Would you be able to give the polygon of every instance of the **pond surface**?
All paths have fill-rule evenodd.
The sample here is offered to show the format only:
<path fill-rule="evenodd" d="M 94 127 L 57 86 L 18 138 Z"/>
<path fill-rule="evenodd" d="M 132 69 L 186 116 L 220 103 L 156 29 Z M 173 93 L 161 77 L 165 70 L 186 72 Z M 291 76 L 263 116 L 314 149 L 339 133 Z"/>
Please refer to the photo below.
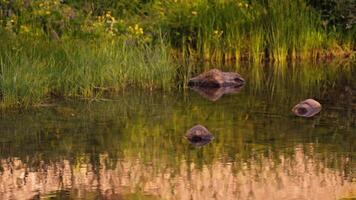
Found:
<path fill-rule="evenodd" d="M 237 71 L 246 79 L 247 83 L 241 90 L 231 94 L 220 95 L 213 92 L 212 97 L 192 90 L 173 91 L 168 93 L 157 92 L 129 91 L 121 92 L 115 96 L 95 99 L 91 101 L 69 100 L 56 101 L 46 106 L 42 106 L 20 111 L 1 111 L 0 123 L 0 199 L 140 199 L 144 200 L 169 199 L 183 200 L 234 199 L 288 199 L 292 200 L 313 199 L 356 199 L 355 153 L 356 143 L 356 67 L 349 63 L 331 65 L 313 65 L 226 67 L 230 70 Z M 292 115 L 291 109 L 297 102 L 312 97 L 323 105 L 321 113 L 310 119 L 298 118 Z M 184 137 L 187 130 L 197 124 L 201 124 L 214 134 L 214 140 L 208 144 L 200 147 L 190 145 Z"/>

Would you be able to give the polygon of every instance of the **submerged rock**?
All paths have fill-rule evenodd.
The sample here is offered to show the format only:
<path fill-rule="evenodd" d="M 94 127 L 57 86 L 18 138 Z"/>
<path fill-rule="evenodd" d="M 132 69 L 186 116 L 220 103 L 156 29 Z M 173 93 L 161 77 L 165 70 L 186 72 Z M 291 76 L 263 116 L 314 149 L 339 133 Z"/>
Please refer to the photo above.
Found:
<path fill-rule="evenodd" d="M 208 143 L 214 138 L 213 136 L 204 126 L 200 125 L 196 125 L 187 131 L 186 135 L 185 135 L 189 142 L 195 145 L 199 145 L 197 146 L 203 145 Z"/>
<path fill-rule="evenodd" d="M 313 99 L 307 99 L 297 104 L 297 105 L 293 107 L 292 112 L 296 115 L 302 117 L 312 117 L 317 114 L 321 111 L 321 104 L 315 100 Z"/>
<path fill-rule="evenodd" d="M 212 88 L 227 87 L 239 87 L 243 85 L 244 85 L 245 81 L 238 73 L 232 72 L 221 72 L 220 70 L 216 69 L 212 69 L 210 70 L 190 79 L 188 83 L 188 86 L 192 87 L 196 86 L 201 87 L 208 87 Z"/>
<path fill-rule="evenodd" d="M 226 87 L 214 88 L 196 87 L 192 87 L 191 89 L 197 92 L 202 96 L 207 99 L 211 101 L 216 101 L 221 98 L 224 94 L 234 93 L 238 93 L 241 90 L 242 86 L 240 87 Z"/>

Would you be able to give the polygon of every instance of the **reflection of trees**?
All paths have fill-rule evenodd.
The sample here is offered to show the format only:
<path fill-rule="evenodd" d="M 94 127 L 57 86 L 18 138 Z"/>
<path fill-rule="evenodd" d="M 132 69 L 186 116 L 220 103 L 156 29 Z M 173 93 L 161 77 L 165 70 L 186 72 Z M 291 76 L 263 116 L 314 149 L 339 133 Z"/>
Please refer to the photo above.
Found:
<path fill-rule="evenodd" d="M 344 179 L 345 173 L 341 170 L 351 161 L 346 157 L 341 157 L 340 169 L 329 169 L 314 151 L 314 144 L 307 147 L 299 146 L 293 149 L 293 158 L 282 154 L 276 158 L 273 154 L 268 157 L 260 153 L 256 153 L 252 158 L 247 161 L 240 160 L 231 162 L 226 162 L 217 160 L 210 164 L 198 168 L 194 162 L 181 161 L 175 169 L 168 166 L 164 160 L 159 163 L 145 163 L 138 157 L 125 157 L 115 163 L 114 167 L 106 165 L 110 160 L 107 154 L 100 154 L 99 159 L 99 167 L 97 171 L 89 161 L 89 155 L 82 155 L 80 163 L 72 164 L 68 159 L 60 159 L 55 162 L 40 165 L 35 168 L 31 168 L 24 162 L 16 158 L 1 159 L 2 172 L 0 176 L 0 199 L 28 199 L 39 194 L 45 196 L 58 190 L 68 190 L 70 194 L 80 197 L 86 197 L 90 192 L 99 193 L 107 199 L 113 199 L 124 193 L 132 193 L 139 192 L 156 196 L 165 199 L 300 199 L 336 199 L 355 191 L 355 184 Z M 325 158 L 327 162 L 335 158 Z"/>

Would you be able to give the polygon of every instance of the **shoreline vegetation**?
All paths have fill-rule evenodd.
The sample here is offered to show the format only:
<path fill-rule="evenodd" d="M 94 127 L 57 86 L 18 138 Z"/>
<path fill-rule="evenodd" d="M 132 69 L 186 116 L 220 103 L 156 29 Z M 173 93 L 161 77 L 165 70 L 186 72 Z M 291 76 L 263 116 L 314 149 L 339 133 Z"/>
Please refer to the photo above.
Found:
<path fill-rule="evenodd" d="M 0 0 L 0 108 L 25 107 L 43 102 L 54 97 L 76 97 L 93 98 L 109 91 L 117 91 L 130 87 L 150 90 L 159 89 L 166 91 L 182 86 L 197 68 L 180 63 L 212 62 L 220 64 L 245 62 L 254 63 L 254 66 L 264 63 L 283 63 L 304 61 L 311 62 L 329 61 L 335 58 L 355 58 L 356 41 L 355 13 L 351 10 L 356 7 L 354 1 L 300 0 L 253 0 L 247 1 L 225 0 L 212 1 L 208 0 L 137 0 L 133 1 L 61 0 Z M 326 5 L 321 8 L 316 5 Z"/>

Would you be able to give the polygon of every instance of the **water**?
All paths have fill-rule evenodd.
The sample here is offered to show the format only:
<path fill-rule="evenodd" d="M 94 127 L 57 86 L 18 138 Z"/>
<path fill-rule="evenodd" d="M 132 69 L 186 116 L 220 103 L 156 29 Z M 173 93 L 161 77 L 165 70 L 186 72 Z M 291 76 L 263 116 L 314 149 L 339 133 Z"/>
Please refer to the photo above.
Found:
<path fill-rule="evenodd" d="M 356 144 L 356 99 L 355 95 L 356 83 L 356 70 L 352 65 L 320 66 L 291 66 L 241 67 L 236 69 L 248 80 L 245 87 L 233 94 L 225 94 L 218 98 L 209 99 L 194 91 L 174 91 L 170 93 L 135 91 L 129 90 L 112 97 L 94 99 L 93 101 L 61 100 L 27 110 L 1 111 L 0 126 L 0 199 L 141 199 L 145 200 L 168 199 L 294 199 L 329 199 L 356 198 L 355 152 Z M 315 98 L 323 105 L 322 112 L 311 120 L 294 117 L 291 112 L 291 108 L 302 99 Z M 205 125 L 214 135 L 214 140 L 205 146 L 197 147 L 190 145 L 183 136 L 187 130 L 197 124 Z"/>

